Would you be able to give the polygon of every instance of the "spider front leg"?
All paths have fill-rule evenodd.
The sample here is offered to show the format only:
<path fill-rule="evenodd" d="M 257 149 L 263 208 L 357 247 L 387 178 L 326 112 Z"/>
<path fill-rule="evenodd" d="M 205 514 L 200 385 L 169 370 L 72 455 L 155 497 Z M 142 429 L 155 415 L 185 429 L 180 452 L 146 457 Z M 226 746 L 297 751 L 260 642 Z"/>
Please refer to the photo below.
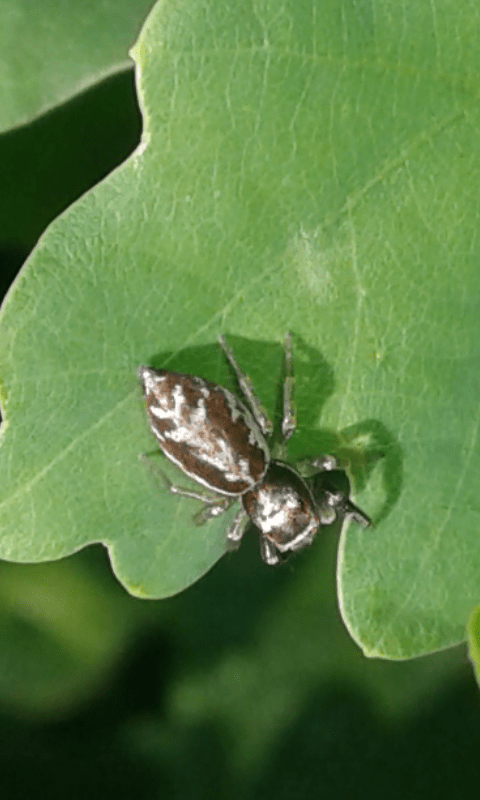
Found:
<path fill-rule="evenodd" d="M 330 471 L 338 469 L 338 463 L 336 458 L 331 455 L 326 454 L 324 455 L 318 456 L 310 460 L 310 465 L 320 472 Z"/>

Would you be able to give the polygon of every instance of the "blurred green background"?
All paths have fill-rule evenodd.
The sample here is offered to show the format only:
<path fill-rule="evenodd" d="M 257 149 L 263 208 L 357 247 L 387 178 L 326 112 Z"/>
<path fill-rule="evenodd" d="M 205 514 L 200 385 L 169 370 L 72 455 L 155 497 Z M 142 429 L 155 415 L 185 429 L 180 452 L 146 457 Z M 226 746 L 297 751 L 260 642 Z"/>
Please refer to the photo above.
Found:
<path fill-rule="evenodd" d="M 207 798 L 377 797 L 440 798 L 464 794 L 477 786 L 480 707 L 477 687 L 464 647 L 411 662 L 391 663 L 365 660 L 344 630 L 336 607 L 335 564 L 338 530 L 315 541 L 323 556 L 322 574 L 314 573 L 306 551 L 275 571 L 261 564 L 254 535 L 248 534 L 239 552 L 223 558 L 205 578 L 178 597 L 151 603 L 130 598 L 113 578 L 104 549 L 97 545 L 55 564 L 35 565 L 0 564 L 0 789 L 6 798 L 24 797 L 35 792 L 49 798 L 72 797 Z M 141 124 L 131 71 L 109 80 L 29 125 L 0 136 L 0 274 L 2 297 L 46 225 L 74 200 L 123 161 L 139 141 Z"/>

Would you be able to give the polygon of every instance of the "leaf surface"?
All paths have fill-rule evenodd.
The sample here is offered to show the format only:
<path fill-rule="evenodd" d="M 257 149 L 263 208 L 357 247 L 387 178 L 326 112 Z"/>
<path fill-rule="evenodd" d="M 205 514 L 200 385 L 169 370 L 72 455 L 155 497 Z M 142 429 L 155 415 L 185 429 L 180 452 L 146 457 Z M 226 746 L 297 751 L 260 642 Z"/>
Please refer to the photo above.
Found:
<path fill-rule="evenodd" d="M 0 479 L 1 552 L 4 559 L 35 560 L 56 558 L 95 540 L 106 542 L 118 577 L 136 595 L 156 598 L 177 592 L 198 578 L 222 555 L 228 519 L 221 517 L 200 528 L 192 524 L 195 502 L 166 496 L 137 454 L 153 449 L 135 373 L 140 363 L 196 374 L 229 386 L 231 379 L 215 341 L 224 332 L 270 414 L 278 409 L 284 331 L 293 331 L 299 428 L 289 444 L 291 459 L 330 450 L 349 461 L 355 499 L 375 521 L 374 530 L 345 529 L 341 539 L 339 586 L 342 613 L 351 633 L 369 655 L 403 659 L 462 641 L 469 613 L 479 597 L 478 483 L 480 478 L 478 378 L 480 363 L 477 221 L 479 173 L 476 34 L 479 7 L 468 3 L 454 9 L 425 2 L 352 4 L 296 2 L 231 5 L 183 1 L 156 6 L 134 50 L 145 127 L 142 146 L 124 165 L 61 216 L 46 233 L 3 306 L 0 328 L 0 354 L 4 425 Z"/>

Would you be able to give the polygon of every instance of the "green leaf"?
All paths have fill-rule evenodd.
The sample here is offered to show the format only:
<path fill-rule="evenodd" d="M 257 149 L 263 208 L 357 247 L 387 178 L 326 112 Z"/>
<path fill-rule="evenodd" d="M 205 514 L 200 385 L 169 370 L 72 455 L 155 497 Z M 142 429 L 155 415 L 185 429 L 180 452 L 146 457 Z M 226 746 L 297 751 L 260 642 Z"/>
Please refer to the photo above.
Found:
<path fill-rule="evenodd" d="M 480 607 L 478 604 L 473 611 L 470 618 L 468 628 L 469 656 L 473 666 L 477 681 L 480 683 Z"/>
<path fill-rule="evenodd" d="M 130 66 L 127 50 L 135 40 L 142 22 L 152 5 L 152 0 L 105 0 L 84 4 L 69 0 L 45 0 L 33 9 L 30 0 L 0 0 L 0 84 L 2 88 L 2 101 L 0 107 L 0 131 L 25 123 L 113 73 L 124 70 Z"/>
<path fill-rule="evenodd" d="M 128 596 L 109 580 L 102 579 L 102 573 L 91 568 L 92 552 L 87 552 L 84 558 L 76 557 L 42 565 L 28 565 L 0 564 L 0 624 L 2 645 L 0 659 L 0 699 L 3 707 L 22 715 L 58 715 L 82 701 L 107 679 L 132 637 L 132 633 L 145 605 L 128 601 Z"/>
<path fill-rule="evenodd" d="M 250 6 L 187 1 L 162 3 L 151 16 L 135 49 L 145 127 L 142 146 L 125 165 L 78 202 L 47 231 L 4 305 L 0 326 L 0 361 L 5 424 L 0 471 L 1 554 L 6 558 L 28 560 L 53 559 L 95 540 L 107 544 L 117 576 L 136 595 L 158 597 L 177 592 L 203 574 L 223 552 L 227 519 L 221 517 L 198 529 L 191 522 L 197 503 L 166 496 L 137 454 L 155 448 L 146 423 L 136 376 L 138 364 L 162 365 L 225 383 L 229 375 L 215 342 L 223 331 L 271 414 L 277 407 L 284 333 L 293 331 L 299 427 L 289 446 L 291 459 L 330 449 L 350 462 L 355 500 L 375 520 L 373 531 L 350 526 L 342 535 L 339 584 L 342 613 L 349 629 L 367 654 L 402 659 L 462 641 L 469 612 L 478 599 L 479 369 L 477 214 L 480 161 L 477 145 L 477 6 L 435 7 L 424 1 L 401 5 L 316 3 L 291 2 Z"/>
<path fill-rule="evenodd" d="M 312 550 L 296 555 L 294 570 L 272 570 L 263 578 L 264 567 L 252 558 L 256 551 L 247 542 L 237 555 L 235 565 L 224 562 L 197 587 L 165 603 L 175 624 L 177 637 L 183 634 L 184 669 L 176 681 L 169 696 L 169 729 L 164 729 L 161 740 L 172 747 L 172 727 L 183 738 L 189 730 L 204 730 L 209 720 L 215 720 L 229 744 L 227 757 L 234 767 L 250 777 L 263 772 L 279 749 L 279 742 L 301 728 L 306 709 L 325 708 L 332 693 L 351 692 L 348 703 L 348 724 L 341 726 L 343 739 L 352 724 L 352 703 L 363 702 L 380 725 L 384 736 L 391 725 L 396 732 L 447 693 L 462 674 L 468 674 L 464 647 L 450 648 L 426 657 L 399 663 L 380 659 L 366 660 L 346 632 L 339 614 L 335 596 L 336 536 L 329 535 L 317 540 Z M 285 797 L 311 797 L 313 792 L 286 792 Z M 152 735 L 151 722 L 144 727 L 145 738 Z M 321 711 L 315 721 L 328 719 Z M 209 648 L 212 639 L 222 647 Z M 315 732 L 317 747 L 320 734 L 316 724 Z M 312 558 L 312 551 L 319 551 L 320 558 Z M 191 619 L 199 620 L 192 630 Z"/>

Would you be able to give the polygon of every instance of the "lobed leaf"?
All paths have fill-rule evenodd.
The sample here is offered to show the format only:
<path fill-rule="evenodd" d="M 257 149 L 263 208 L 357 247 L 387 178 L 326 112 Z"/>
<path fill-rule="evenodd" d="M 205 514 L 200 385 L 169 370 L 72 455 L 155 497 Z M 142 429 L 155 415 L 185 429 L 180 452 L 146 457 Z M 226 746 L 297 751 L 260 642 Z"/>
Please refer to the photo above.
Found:
<path fill-rule="evenodd" d="M 164 1 L 154 9 L 134 50 L 145 126 L 142 145 L 124 165 L 74 205 L 48 229 L 5 302 L 0 320 L 0 355 L 4 427 L 0 468 L 1 555 L 6 559 L 32 561 L 56 558 L 96 540 L 107 544 L 117 576 L 132 593 L 149 598 L 169 595 L 192 583 L 223 554 L 226 520 L 221 517 L 198 529 L 191 522 L 196 503 L 164 495 L 137 455 L 152 447 L 135 373 L 140 362 L 192 373 L 224 383 L 229 375 L 214 342 L 224 332 L 270 413 L 277 409 L 284 332 L 293 331 L 299 428 L 290 445 L 291 459 L 331 449 L 349 462 L 356 502 L 374 519 L 374 530 L 351 528 L 342 534 L 338 580 L 342 613 L 351 633 L 369 655 L 403 659 L 462 641 L 470 609 L 478 602 L 479 436 L 478 371 L 480 367 L 477 223 L 480 162 L 477 145 L 478 111 L 477 4 L 404 3 L 260 2 L 227 6 L 215 0 Z"/>

